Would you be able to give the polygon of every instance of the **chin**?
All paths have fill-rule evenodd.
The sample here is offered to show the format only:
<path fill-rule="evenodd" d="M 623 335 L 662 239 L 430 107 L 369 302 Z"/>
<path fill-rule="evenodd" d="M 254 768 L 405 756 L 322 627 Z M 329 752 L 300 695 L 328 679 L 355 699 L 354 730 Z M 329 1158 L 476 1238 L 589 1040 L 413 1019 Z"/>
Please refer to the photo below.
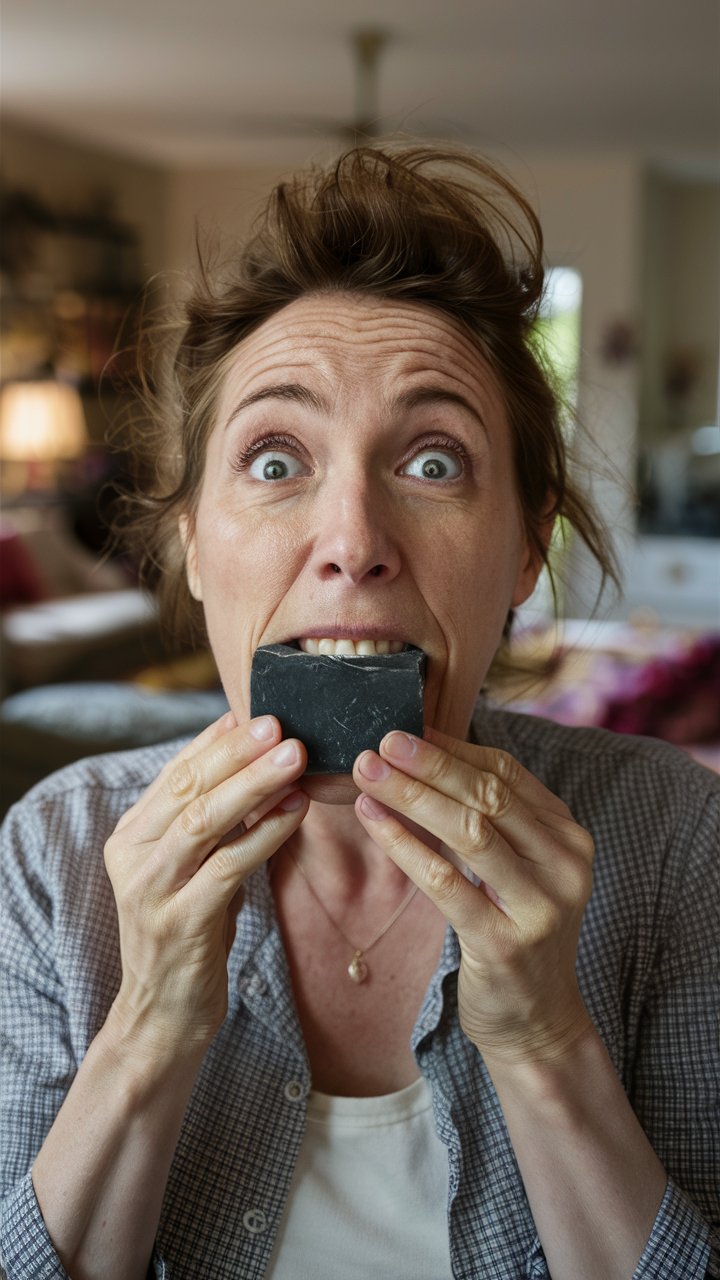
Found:
<path fill-rule="evenodd" d="M 353 805 L 360 792 L 350 774 L 324 775 L 305 775 L 300 781 L 301 788 L 311 801 L 324 804 L 345 805 Z"/>

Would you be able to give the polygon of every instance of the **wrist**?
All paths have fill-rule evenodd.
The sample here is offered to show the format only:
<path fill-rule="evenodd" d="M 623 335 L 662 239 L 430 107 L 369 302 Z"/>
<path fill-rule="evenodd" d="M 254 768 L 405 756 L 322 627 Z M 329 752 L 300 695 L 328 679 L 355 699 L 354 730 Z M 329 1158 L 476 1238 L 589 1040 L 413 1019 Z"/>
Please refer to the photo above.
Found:
<path fill-rule="evenodd" d="M 98 1053 L 105 1059 L 108 1069 L 118 1073 L 131 1089 L 147 1093 L 169 1086 L 182 1089 L 183 1082 L 187 1081 L 191 1089 L 213 1035 L 194 1036 L 178 1033 L 176 1028 L 165 1025 L 145 1012 L 134 1007 L 119 993 L 110 1009 L 108 1016 L 94 1044 Z"/>
<path fill-rule="evenodd" d="M 607 1059 L 607 1051 L 587 1010 L 583 1010 L 582 1014 L 544 1034 L 533 1033 L 532 1037 L 514 1039 L 510 1046 L 478 1047 L 492 1080 L 517 1080 L 527 1085 L 536 1082 L 540 1085 L 573 1076 L 584 1070 L 594 1070 L 599 1059 Z"/>
<path fill-rule="evenodd" d="M 531 1051 L 498 1057 L 483 1055 L 486 1067 L 498 1094 L 508 1098 L 522 1098 L 524 1104 L 542 1110 L 552 1110 L 555 1114 L 566 1111 L 575 1115 L 577 1099 L 586 1097 L 589 1090 L 605 1088 L 608 1081 L 613 1090 L 619 1082 L 606 1048 L 589 1016 L 587 1022 L 562 1040 L 540 1045 L 534 1044 Z"/>

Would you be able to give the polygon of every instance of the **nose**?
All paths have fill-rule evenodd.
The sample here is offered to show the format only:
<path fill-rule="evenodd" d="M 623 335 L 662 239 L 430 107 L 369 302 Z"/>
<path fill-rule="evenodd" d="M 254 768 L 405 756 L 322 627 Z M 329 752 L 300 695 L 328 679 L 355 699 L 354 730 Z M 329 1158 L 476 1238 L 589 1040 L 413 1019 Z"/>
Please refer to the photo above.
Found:
<path fill-rule="evenodd" d="M 393 527 L 392 515 L 382 496 L 366 480 L 325 490 L 320 524 L 313 549 L 313 569 L 324 580 L 336 579 L 354 585 L 375 579 L 392 580 L 400 570 L 401 558 Z"/>

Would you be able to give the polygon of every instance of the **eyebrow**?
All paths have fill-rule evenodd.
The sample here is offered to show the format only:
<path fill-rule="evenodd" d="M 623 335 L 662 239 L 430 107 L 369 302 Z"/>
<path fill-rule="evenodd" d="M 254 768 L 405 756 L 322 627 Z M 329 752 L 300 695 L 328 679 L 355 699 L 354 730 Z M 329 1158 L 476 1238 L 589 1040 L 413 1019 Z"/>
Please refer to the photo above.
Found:
<path fill-rule="evenodd" d="M 239 414 L 246 409 L 266 400 L 277 399 L 298 403 L 318 413 L 329 411 L 329 404 L 325 399 L 300 383 L 279 383 L 262 388 L 243 397 L 233 409 L 228 419 L 228 425 Z"/>
<path fill-rule="evenodd" d="M 250 407 L 268 400 L 281 400 L 297 403 L 317 413 L 328 413 L 330 409 L 329 401 L 301 383 L 276 383 L 250 393 L 239 401 L 230 414 L 228 424 L 240 413 Z M 437 385 L 411 388 L 391 399 L 390 406 L 391 411 L 412 409 L 426 405 L 449 404 L 459 406 L 471 415 L 486 433 L 487 428 L 482 416 L 466 397 L 460 393 Z"/>
<path fill-rule="evenodd" d="M 392 402 L 392 408 L 411 409 L 424 405 L 445 404 L 457 405 L 467 412 L 477 421 L 485 432 L 487 428 L 484 419 L 476 407 L 462 394 L 440 386 L 413 387 L 394 398 Z"/>

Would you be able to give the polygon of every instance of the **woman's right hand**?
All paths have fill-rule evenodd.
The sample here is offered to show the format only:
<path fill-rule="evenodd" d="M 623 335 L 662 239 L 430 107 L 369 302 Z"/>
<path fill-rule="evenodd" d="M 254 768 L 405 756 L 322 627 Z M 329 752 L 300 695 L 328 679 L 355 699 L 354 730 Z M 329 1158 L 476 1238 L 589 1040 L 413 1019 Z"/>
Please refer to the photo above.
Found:
<path fill-rule="evenodd" d="M 244 881 L 286 841 L 306 815 L 309 801 L 296 784 L 306 765 L 306 752 L 299 740 L 283 740 L 278 720 L 268 715 L 239 726 L 231 711 L 207 729 L 166 765 L 156 780 L 121 820 L 105 848 L 105 864 L 114 892 L 119 919 L 122 983 L 104 1030 L 107 1037 L 115 1032 L 126 1042 L 129 1037 L 162 1058 L 204 1052 L 227 1011 L 227 958 L 232 944 Z"/>

